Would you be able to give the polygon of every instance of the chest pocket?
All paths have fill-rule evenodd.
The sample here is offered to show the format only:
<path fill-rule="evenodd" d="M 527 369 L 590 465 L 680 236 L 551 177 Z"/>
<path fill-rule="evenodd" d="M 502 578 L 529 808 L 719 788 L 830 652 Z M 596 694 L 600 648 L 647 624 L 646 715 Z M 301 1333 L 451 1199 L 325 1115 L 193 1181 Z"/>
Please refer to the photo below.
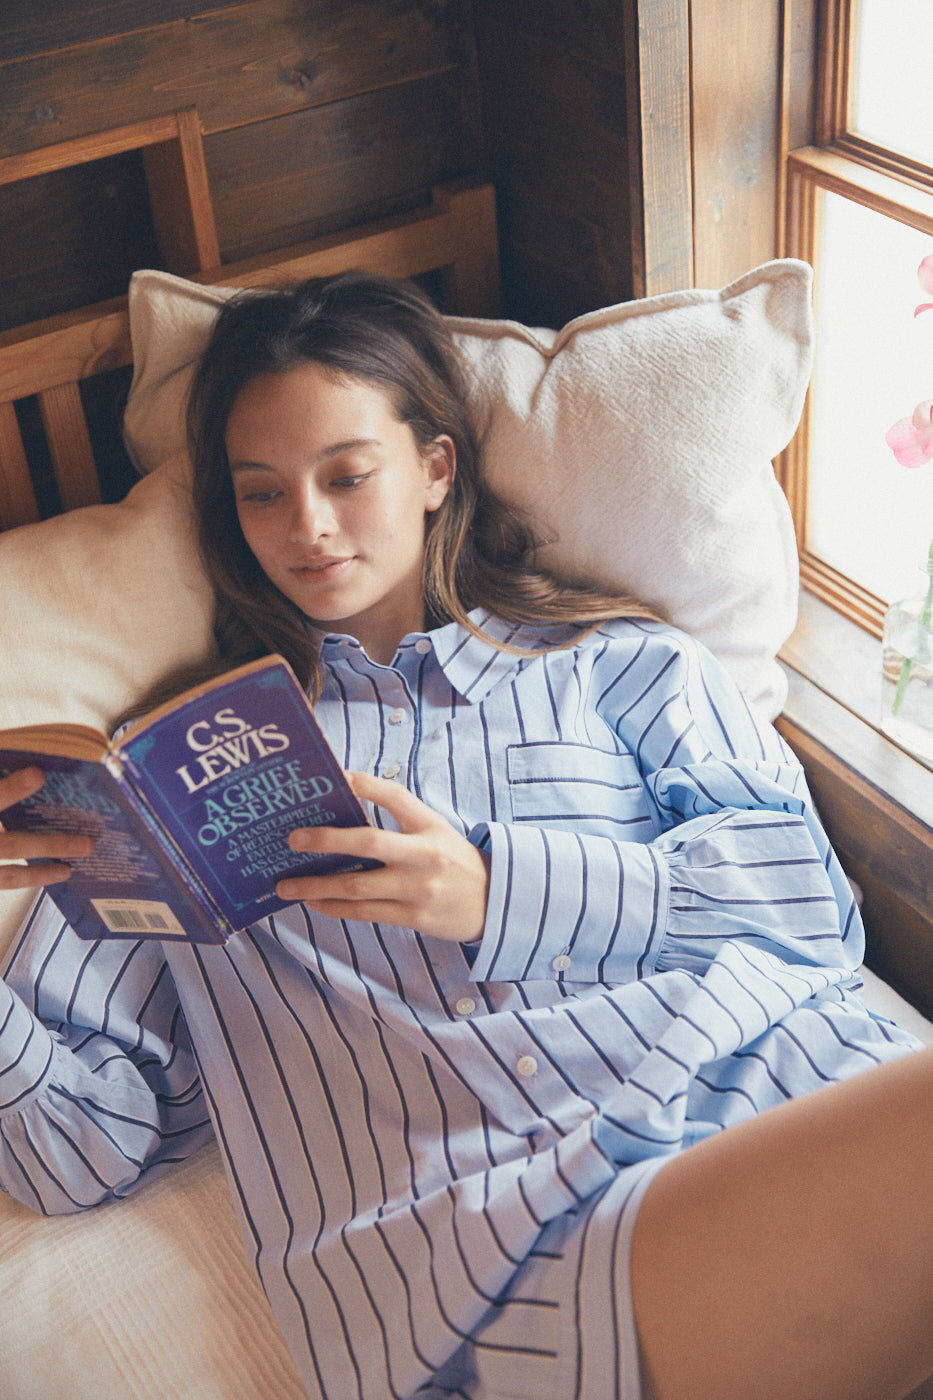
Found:
<path fill-rule="evenodd" d="M 507 770 L 513 821 L 527 821 L 542 827 L 579 831 L 626 840 L 646 841 L 655 834 L 656 826 L 633 755 L 604 752 L 577 743 L 543 742 L 510 746 L 507 750 Z"/>

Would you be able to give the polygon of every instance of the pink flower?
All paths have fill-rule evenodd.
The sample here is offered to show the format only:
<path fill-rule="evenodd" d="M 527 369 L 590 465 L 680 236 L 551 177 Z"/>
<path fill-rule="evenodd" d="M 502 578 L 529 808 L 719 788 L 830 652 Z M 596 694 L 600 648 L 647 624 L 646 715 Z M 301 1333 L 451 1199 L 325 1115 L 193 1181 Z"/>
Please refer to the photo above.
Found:
<path fill-rule="evenodd" d="M 893 452 L 899 464 L 912 468 L 921 466 L 933 457 L 933 400 L 926 400 L 917 405 L 911 418 L 901 419 L 889 429 L 885 437 L 886 444 Z"/>
<path fill-rule="evenodd" d="M 921 262 L 918 269 L 918 277 L 925 291 L 933 296 L 933 253 L 925 257 Z M 933 309 L 933 303 L 922 303 L 915 308 L 914 316 L 916 316 L 927 310 Z"/>

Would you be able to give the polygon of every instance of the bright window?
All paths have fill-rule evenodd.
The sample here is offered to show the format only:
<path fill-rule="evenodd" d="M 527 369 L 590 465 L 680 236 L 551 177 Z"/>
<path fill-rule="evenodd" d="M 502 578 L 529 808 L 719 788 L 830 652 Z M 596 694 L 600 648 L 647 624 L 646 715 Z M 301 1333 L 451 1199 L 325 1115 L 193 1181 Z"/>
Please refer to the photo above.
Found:
<path fill-rule="evenodd" d="M 892 422 L 910 413 L 918 400 L 933 396 L 933 320 L 913 317 L 914 305 L 924 296 L 914 273 L 922 257 L 933 250 L 933 238 L 830 191 L 821 200 L 816 309 L 820 329 L 813 375 L 807 541 L 813 552 L 884 600 L 911 594 L 919 587 L 918 565 L 925 559 L 933 531 L 933 469 L 909 470 L 899 465 L 883 439 Z"/>
<path fill-rule="evenodd" d="M 788 163 L 788 252 L 811 261 L 815 266 L 816 360 L 803 427 L 787 456 L 783 474 L 797 524 L 804 582 L 842 611 L 878 632 L 886 603 L 920 588 L 920 569 L 933 535 L 933 463 L 914 471 L 898 465 L 883 438 L 895 420 L 909 415 L 919 400 L 933 397 L 933 311 L 914 320 L 914 306 L 929 298 L 917 280 L 918 263 L 933 250 L 933 90 L 928 59 L 933 50 L 933 0 L 823 0 L 824 63 L 817 83 L 817 143 L 791 152 Z"/>
<path fill-rule="evenodd" d="M 852 129 L 867 140 L 933 166 L 933 85 L 930 78 L 931 42 L 933 35 L 933 7 L 930 0 L 859 0 L 855 20 L 855 63 L 852 81 Z"/>

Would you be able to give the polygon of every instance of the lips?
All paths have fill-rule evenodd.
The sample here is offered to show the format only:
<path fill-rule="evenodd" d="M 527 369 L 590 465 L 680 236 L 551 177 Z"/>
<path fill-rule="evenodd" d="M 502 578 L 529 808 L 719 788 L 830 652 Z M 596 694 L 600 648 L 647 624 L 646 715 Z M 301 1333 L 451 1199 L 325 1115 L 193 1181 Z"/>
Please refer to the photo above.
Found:
<path fill-rule="evenodd" d="M 336 577 L 340 573 L 352 562 L 353 556 L 322 556 L 303 561 L 299 564 L 292 566 L 290 572 L 300 579 L 315 582 L 324 582 Z"/>

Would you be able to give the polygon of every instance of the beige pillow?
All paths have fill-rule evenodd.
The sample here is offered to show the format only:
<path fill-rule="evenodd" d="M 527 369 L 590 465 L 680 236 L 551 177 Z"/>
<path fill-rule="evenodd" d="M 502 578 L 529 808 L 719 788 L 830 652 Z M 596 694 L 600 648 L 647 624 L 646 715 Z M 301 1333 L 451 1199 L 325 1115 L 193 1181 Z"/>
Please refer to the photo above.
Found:
<path fill-rule="evenodd" d="M 139 482 L 121 504 L 89 507 L 0 534 L 0 595 L 4 600 L 0 637 L 0 727 L 65 719 L 109 729 L 119 712 L 171 667 L 204 654 L 210 643 L 211 594 L 196 559 L 190 519 L 187 457 L 182 453 Z"/>
<path fill-rule="evenodd" d="M 450 321 L 475 375 L 474 397 L 489 420 L 487 471 L 501 494 L 528 510 L 547 538 L 545 560 L 659 604 L 676 624 L 711 646 L 764 719 L 776 716 L 786 695 L 786 682 L 774 656 L 796 623 L 797 557 L 791 517 L 771 464 L 797 427 L 811 366 L 810 267 L 802 262 L 782 259 L 757 268 L 721 291 L 690 290 L 611 307 L 580 317 L 557 332 L 532 330 L 511 321 Z M 184 447 L 184 405 L 194 363 L 203 349 L 215 312 L 230 290 L 200 286 L 161 272 L 142 271 L 133 276 L 129 300 L 136 369 L 125 420 L 126 444 L 140 471 L 147 472 Z"/>
<path fill-rule="evenodd" d="M 187 458 L 183 455 L 167 462 L 137 484 L 121 504 L 91 507 L 0 534 L 0 728 L 56 720 L 89 724 L 109 732 L 119 713 L 172 666 L 204 655 L 211 641 L 211 593 L 195 560 L 187 493 Z M 0 955 L 29 904 L 29 893 L 0 894 Z"/>

